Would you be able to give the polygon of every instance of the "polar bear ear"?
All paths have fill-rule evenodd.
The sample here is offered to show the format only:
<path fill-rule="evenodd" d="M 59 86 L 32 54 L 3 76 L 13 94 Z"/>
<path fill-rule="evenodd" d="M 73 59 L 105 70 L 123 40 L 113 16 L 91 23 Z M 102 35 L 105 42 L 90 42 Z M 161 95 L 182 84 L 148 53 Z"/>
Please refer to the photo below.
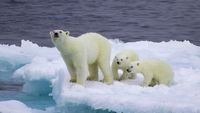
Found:
<path fill-rule="evenodd" d="M 140 64 L 138 61 L 136 65 L 139 66 Z"/>
<path fill-rule="evenodd" d="M 65 32 L 67 36 L 68 35 L 71 33 L 68 31 Z"/>
<path fill-rule="evenodd" d="M 128 57 L 125 58 L 128 59 Z"/>

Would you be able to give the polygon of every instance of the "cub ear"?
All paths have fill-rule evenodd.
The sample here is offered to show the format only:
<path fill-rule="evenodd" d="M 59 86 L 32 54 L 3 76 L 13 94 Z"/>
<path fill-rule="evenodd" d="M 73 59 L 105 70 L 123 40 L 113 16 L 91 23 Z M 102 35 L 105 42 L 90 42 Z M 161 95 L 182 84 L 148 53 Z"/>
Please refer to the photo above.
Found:
<path fill-rule="evenodd" d="M 52 35 L 52 32 L 50 30 L 49 34 Z"/>
<path fill-rule="evenodd" d="M 64 32 L 67 34 L 65 35 L 70 35 L 70 32 L 68 31 Z"/>
<path fill-rule="evenodd" d="M 141 63 L 137 62 L 137 66 L 141 65 L 139 64 Z"/>

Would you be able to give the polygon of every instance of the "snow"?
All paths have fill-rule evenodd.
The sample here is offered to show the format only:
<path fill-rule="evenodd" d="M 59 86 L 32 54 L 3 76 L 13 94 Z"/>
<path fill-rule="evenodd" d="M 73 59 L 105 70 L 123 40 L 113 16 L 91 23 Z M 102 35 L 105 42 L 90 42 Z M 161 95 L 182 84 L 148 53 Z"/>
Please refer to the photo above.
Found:
<path fill-rule="evenodd" d="M 16 100 L 7 100 L 9 101 L 4 101 L 0 102 L 0 113 L 45 113 L 45 112 L 40 110 L 32 109 L 28 107 L 24 104 Z"/>
<path fill-rule="evenodd" d="M 118 82 L 117 81 L 112 85 L 109 86 L 105 84 L 98 82 L 89 82 L 84 86 L 77 85 L 72 83 L 68 83 L 64 81 L 63 85 L 58 85 L 53 89 L 60 89 L 56 87 L 62 87 L 61 92 L 54 95 L 56 101 L 58 106 L 63 106 L 65 107 L 65 103 L 69 103 L 85 104 L 91 106 L 96 109 L 108 109 L 113 111 L 129 113 L 134 112 L 141 113 L 142 112 L 166 113 L 170 112 L 177 113 L 195 113 L 200 112 L 199 104 L 200 104 L 199 98 L 200 98 L 199 84 L 200 78 L 196 74 L 189 76 L 190 80 L 187 80 L 189 74 L 191 69 L 185 70 L 189 72 L 183 74 L 182 69 L 177 72 L 181 78 L 176 76 L 175 84 L 169 87 L 162 85 L 158 85 L 154 87 L 143 87 L 136 85 L 132 85 L 124 83 Z M 192 73 L 199 73 L 200 71 L 196 69 L 196 71 Z M 60 80 L 56 81 L 60 83 Z M 192 84 L 191 82 L 192 79 Z"/>
<path fill-rule="evenodd" d="M 32 57 L 33 58 L 37 56 L 38 57 L 44 57 L 50 59 L 52 59 L 58 57 L 59 55 L 55 48 L 54 49 L 45 47 L 40 47 L 36 44 L 31 43 L 33 42 L 27 41 L 22 40 L 21 43 L 21 47 L 20 47 L 13 45 L 10 46 L 6 45 L 0 45 L 0 62 L 6 62 L 8 64 L 12 65 L 12 67 L 14 67 L 20 65 L 26 64 L 32 61 Z M 6 71 L 2 65 L 0 65 L 0 71 Z M 49 54 L 53 55 L 54 56 L 49 56 Z M 2 70 L 3 69 L 5 70 Z"/>
<path fill-rule="evenodd" d="M 13 45 L 10 46 L 6 45 L 0 45 L 0 73 L 2 76 L 0 79 L 2 81 L 8 81 L 13 78 L 10 78 L 10 77 L 15 71 L 15 70 L 22 66 L 27 64 L 31 62 L 34 57 L 44 57 L 49 60 L 54 59 L 59 57 L 59 55 L 58 51 L 54 48 L 40 47 L 36 44 L 31 43 L 33 42 L 27 41 L 22 40 L 21 42 L 21 46 L 20 47 Z M 6 78 L 4 77 L 5 75 L 9 77 Z M 50 54 L 51 56 L 48 55 Z"/>
<path fill-rule="evenodd" d="M 200 47 L 194 45 L 187 41 L 179 42 L 181 41 L 174 41 L 155 43 L 156 42 L 144 41 L 123 43 L 118 40 L 110 40 L 112 47 L 112 59 L 117 52 L 128 48 L 133 50 L 138 54 L 141 59 L 160 59 L 165 61 L 171 65 L 174 71 L 175 75 L 173 83 L 169 87 L 164 85 L 157 85 L 153 87 L 141 87 L 140 85 L 144 79 L 140 73 L 135 80 L 128 80 L 120 82 L 116 80 L 113 85 L 109 85 L 99 82 L 89 81 L 83 86 L 73 83 L 69 83 L 69 74 L 63 61 L 56 48 L 40 47 L 28 41 L 22 41 L 22 46 L 20 47 L 14 46 L 0 45 L 0 52 L 4 53 L 0 55 L 0 62 L 3 62 L 9 65 L 0 65 L 0 71 L 9 71 L 10 65 L 13 66 L 12 70 L 14 70 L 14 78 L 21 78 L 25 83 L 23 87 L 23 91 L 31 94 L 52 96 L 56 103 L 54 110 L 59 111 L 65 111 L 70 105 L 74 105 L 77 109 L 86 108 L 82 106 L 88 106 L 93 109 L 99 109 L 111 111 L 129 113 L 133 112 L 138 113 L 146 113 L 150 112 L 157 113 L 200 113 L 200 89 L 199 91 L 200 83 Z M 100 73 L 100 78 L 102 78 L 102 74 Z"/>

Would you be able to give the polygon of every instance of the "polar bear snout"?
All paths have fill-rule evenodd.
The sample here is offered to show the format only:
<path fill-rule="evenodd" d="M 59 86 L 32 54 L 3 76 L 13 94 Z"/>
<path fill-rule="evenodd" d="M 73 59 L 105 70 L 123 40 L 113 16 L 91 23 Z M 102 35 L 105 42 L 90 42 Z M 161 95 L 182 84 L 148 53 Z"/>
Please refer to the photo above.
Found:
<path fill-rule="evenodd" d="M 117 61 L 117 64 L 120 65 L 120 63 L 121 62 Z"/>
<path fill-rule="evenodd" d="M 126 71 L 129 73 L 132 71 L 128 68 Z"/>
<path fill-rule="evenodd" d="M 130 65 L 130 67 L 129 65 L 126 71 L 129 73 L 136 73 L 136 68 L 135 70 L 134 66 Z"/>
<path fill-rule="evenodd" d="M 54 38 L 58 38 L 59 36 L 60 35 L 56 32 L 54 32 Z"/>
<path fill-rule="evenodd" d="M 50 34 L 51 38 L 55 38 L 53 39 L 58 38 L 65 36 L 65 33 L 68 34 L 70 33 L 68 32 L 64 32 L 63 30 L 53 30 L 55 31 L 51 31 Z"/>

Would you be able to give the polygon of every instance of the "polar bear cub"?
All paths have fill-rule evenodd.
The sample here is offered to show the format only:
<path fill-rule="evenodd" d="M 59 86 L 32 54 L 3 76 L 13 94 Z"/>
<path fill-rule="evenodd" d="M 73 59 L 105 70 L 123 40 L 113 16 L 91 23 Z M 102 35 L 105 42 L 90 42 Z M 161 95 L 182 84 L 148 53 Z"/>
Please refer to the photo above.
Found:
<path fill-rule="evenodd" d="M 55 30 L 51 32 L 50 33 L 52 41 L 56 48 L 60 51 L 61 55 L 65 62 L 67 66 L 69 72 L 71 76 L 71 82 L 76 82 L 79 84 L 84 84 L 88 76 L 89 81 L 90 80 L 98 80 L 98 66 L 99 66 L 104 76 L 104 81 L 108 84 L 112 84 L 113 82 L 113 78 L 111 69 L 109 64 L 111 51 L 111 46 L 107 39 L 101 35 L 96 33 L 86 33 L 76 38 L 71 36 L 70 35 L 69 31 L 66 32 L 62 30 Z"/>
<path fill-rule="evenodd" d="M 173 71 L 170 66 L 166 63 L 160 60 L 138 60 L 140 61 L 130 62 L 128 67 L 127 70 L 128 73 L 142 73 L 144 77 L 143 87 L 144 86 L 154 86 L 156 84 L 162 84 L 169 85 L 173 80 Z"/>
<path fill-rule="evenodd" d="M 126 49 L 127 50 L 123 50 L 122 52 L 117 53 L 114 59 L 113 60 L 112 65 L 112 69 L 113 75 L 115 80 L 124 80 L 128 78 L 129 75 L 130 77 L 130 78 L 134 79 L 135 78 L 135 74 L 134 73 L 130 73 L 128 76 L 128 74 L 126 70 L 128 66 L 128 62 L 129 63 L 132 61 L 140 60 L 139 59 L 136 53 L 132 50 Z M 121 69 L 123 72 L 122 76 L 119 78 L 118 70 Z"/>

